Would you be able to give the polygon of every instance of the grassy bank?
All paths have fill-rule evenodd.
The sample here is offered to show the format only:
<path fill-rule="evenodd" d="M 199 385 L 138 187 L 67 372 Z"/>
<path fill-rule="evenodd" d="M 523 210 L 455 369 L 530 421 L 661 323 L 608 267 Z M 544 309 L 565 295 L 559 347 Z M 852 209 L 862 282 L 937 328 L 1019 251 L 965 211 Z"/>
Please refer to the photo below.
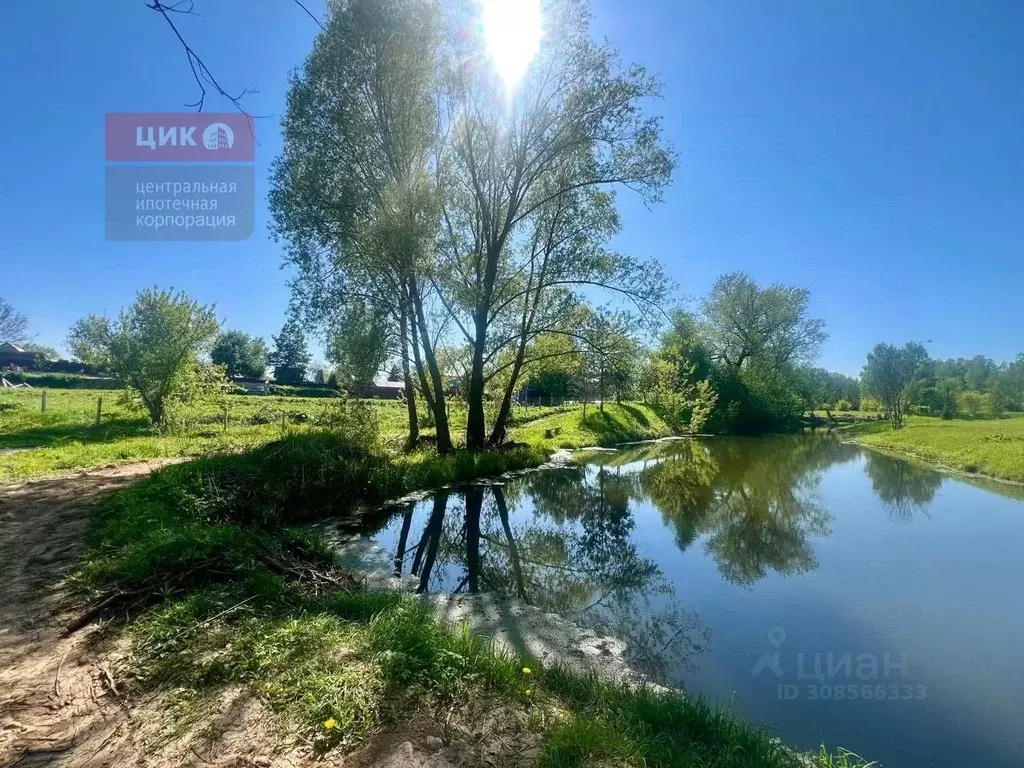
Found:
<path fill-rule="evenodd" d="M 275 711 L 284 731 L 324 752 L 351 747 L 382 728 L 403 723 L 414 712 L 428 711 L 436 720 L 466 717 L 478 701 L 489 709 L 520 714 L 521 732 L 513 738 L 539 743 L 539 765 L 549 768 L 596 766 L 689 766 L 795 768 L 803 764 L 767 733 L 700 699 L 618 686 L 499 652 L 484 640 L 439 622 L 412 596 L 366 591 L 337 569 L 323 541 L 294 524 L 313 516 L 343 513 L 362 501 L 369 502 L 435 483 L 534 461 L 536 449 L 524 448 L 482 456 L 394 456 L 339 435 L 306 435 L 268 444 L 252 452 L 198 460 L 162 470 L 109 498 L 102 507 L 84 567 L 73 577 L 98 611 L 132 619 L 107 629 L 113 639 L 121 635 L 127 649 L 115 672 L 130 695 L 151 692 L 166 696 L 169 732 L 185 732 L 224 687 L 243 685 Z M 842 765 L 823 753 L 816 765 Z"/>
<path fill-rule="evenodd" d="M 331 423 L 340 401 L 328 398 L 230 395 L 225 398 L 227 424 L 223 406 L 211 403 L 193 409 L 186 423 L 164 435 L 151 430 L 142 415 L 121 405 L 116 390 L 46 390 L 46 411 L 42 410 L 42 389 L 25 390 L 0 390 L 0 483 L 163 457 L 188 457 L 251 449 L 290 434 L 306 434 Z M 580 406 L 554 407 L 515 407 L 510 438 L 546 449 L 615 443 L 668 435 L 668 427 L 646 406 L 627 404 L 608 404 L 603 413 L 595 406 L 588 407 L 585 423 Z M 406 437 L 406 411 L 399 401 L 364 401 L 378 425 L 383 442 L 393 451 L 399 451 Z M 453 424 L 463 424 L 465 413 L 453 406 Z M 100 424 L 96 424 L 97 399 L 102 398 Z M 428 439 L 433 430 L 425 426 L 422 431 Z M 557 436 L 545 438 L 549 429 Z"/>
<path fill-rule="evenodd" d="M 1024 482 L 1024 413 L 1003 418 L 986 420 L 943 420 L 938 418 L 918 416 L 908 418 L 903 429 L 894 431 L 887 423 L 856 424 L 841 430 L 841 434 L 855 439 L 861 443 L 960 471 L 978 473 L 1005 480 Z"/>

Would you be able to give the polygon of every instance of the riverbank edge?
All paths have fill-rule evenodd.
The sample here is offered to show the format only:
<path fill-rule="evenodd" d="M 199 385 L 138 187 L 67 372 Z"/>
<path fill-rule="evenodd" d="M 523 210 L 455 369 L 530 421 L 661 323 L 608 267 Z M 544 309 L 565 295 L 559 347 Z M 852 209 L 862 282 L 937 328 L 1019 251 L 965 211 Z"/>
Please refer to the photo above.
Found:
<path fill-rule="evenodd" d="M 860 439 L 855 435 L 841 435 L 842 442 L 878 452 L 889 457 L 904 460 L 922 467 L 956 478 L 991 482 L 1017 488 L 1024 488 L 1024 482 L 983 472 L 972 472 L 942 463 L 928 456 L 919 454 L 910 450 L 877 445 Z"/>

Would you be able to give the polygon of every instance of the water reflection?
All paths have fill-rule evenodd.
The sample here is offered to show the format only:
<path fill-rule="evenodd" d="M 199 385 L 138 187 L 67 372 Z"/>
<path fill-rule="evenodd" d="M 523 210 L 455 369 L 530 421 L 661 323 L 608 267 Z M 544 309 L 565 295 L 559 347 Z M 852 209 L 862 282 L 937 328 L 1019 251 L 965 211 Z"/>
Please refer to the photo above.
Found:
<path fill-rule="evenodd" d="M 794 436 L 765 440 L 731 440 L 672 442 L 609 458 L 616 463 L 635 466 L 632 499 L 651 502 L 675 531 L 677 547 L 684 552 L 701 536 L 706 536 L 705 551 L 714 559 L 724 579 L 749 586 L 772 571 L 785 575 L 813 570 L 817 562 L 809 539 L 830 534 L 831 515 L 816 500 L 821 472 L 832 465 L 854 459 L 859 449 L 826 436 Z"/>
<path fill-rule="evenodd" d="M 928 515 L 927 509 L 942 483 L 942 475 L 932 470 L 916 466 L 908 462 L 897 460 L 876 452 L 867 452 L 865 470 L 871 480 L 872 488 L 887 511 L 890 519 L 899 522 L 909 522 L 918 514 Z"/>
<path fill-rule="evenodd" d="M 656 563 L 639 555 L 631 535 L 635 522 L 630 511 L 630 496 L 619 479 L 603 469 L 592 476 L 582 467 L 535 474 L 526 483 L 470 487 L 457 494 L 441 493 L 423 505 L 406 509 L 398 519 L 394 561 L 395 576 L 415 576 L 418 592 L 446 591 L 455 594 L 495 591 L 516 596 L 545 610 L 567 616 L 599 633 L 619 636 L 629 645 L 631 660 L 650 674 L 665 678 L 667 669 L 685 669 L 691 657 L 705 648 L 708 636 L 693 613 L 683 609 Z"/>
<path fill-rule="evenodd" d="M 818 565 L 813 540 L 830 535 L 833 516 L 819 501 L 819 484 L 824 469 L 862 457 L 861 449 L 823 434 L 765 439 L 723 439 L 658 443 L 584 456 L 581 466 L 535 473 L 501 485 L 477 485 L 455 492 L 443 492 L 398 514 L 377 537 L 392 552 L 395 577 L 413 577 L 418 592 L 475 593 L 488 590 L 510 595 L 627 641 L 634 661 L 656 676 L 687 669 L 688 660 L 708 646 L 710 634 L 671 586 L 662 569 L 673 565 L 643 556 L 637 550 L 636 515 L 643 506 L 656 509 L 681 554 L 699 547 L 727 582 L 749 588 L 772 573 L 786 577 L 814 570 Z M 941 475 L 868 452 L 865 467 L 877 495 L 892 520 L 906 521 L 923 512 L 942 481 Z"/>
<path fill-rule="evenodd" d="M 938 765 L 945 755 L 983 757 L 985 765 L 1018 765 L 1004 756 L 1020 746 L 1015 725 L 1023 715 L 1017 639 L 1024 627 L 1016 602 L 994 598 L 991 585 L 1019 583 L 1024 530 L 1019 502 L 1024 490 L 972 478 L 967 483 L 819 434 L 785 438 L 688 440 L 645 445 L 581 457 L 580 466 L 531 474 L 497 486 L 477 486 L 445 492 L 399 511 L 374 532 L 394 572 L 422 593 L 505 593 L 624 641 L 632 660 L 651 675 L 736 708 L 807 748 L 829 739 L 888 764 Z M 914 679 L 928 683 L 927 700 L 903 708 L 905 702 L 780 700 L 775 680 L 752 676 L 751 669 L 771 646 L 768 633 L 775 625 L 786 628 L 785 682 L 799 683 L 798 654 L 907 654 Z M 964 700 L 979 712 L 963 711 Z"/>

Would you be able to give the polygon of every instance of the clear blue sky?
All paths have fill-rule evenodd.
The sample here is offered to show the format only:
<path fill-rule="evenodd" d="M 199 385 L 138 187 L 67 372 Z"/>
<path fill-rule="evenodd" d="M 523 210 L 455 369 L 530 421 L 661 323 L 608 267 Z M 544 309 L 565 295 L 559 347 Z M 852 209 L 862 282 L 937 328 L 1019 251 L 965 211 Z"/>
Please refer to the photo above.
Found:
<path fill-rule="evenodd" d="M 921 0 L 834 2 L 747 0 L 597 0 L 594 25 L 621 48 L 623 56 L 662 74 L 666 98 L 656 106 L 681 162 L 664 204 L 649 211 L 623 195 L 624 228 L 617 247 L 661 259 L 686 295 L 700 296 L 720 272 L 745 269 L 760 281 L 807 285 L 830 333 L 820 364 L 855 375 L 875 341 L 925 340 L 936 357 L 982 354 L 1005 360 L 1024 350 L 1022 228 L 1024 210 L 1024 3 Z M 68 324 L 90 312 L 116 313 L 141 287 L 173 285 L 206 302 L 215 302 L 225 324 L 267 337 L 281 327 L 288 298 L 280 246 L 269 240 L 265 207 L 267 167 L 280 148 L 279 127 L 289 71 L 301 64 L 317 28 L 291 0 L 195 0 L 203 18 L 180 20 L 189 40 L 228 88 L 259 88 L 244 104 L 258 120 L 256 232 L 240 243 L 105 243 L 103 195 L 103 114 L 112 111 L 173 111 L 196 96 L 183 52 L 161 18 L 137 0 L 79 3 L 7 2 L 0 34 L 0 140 L 5 162 L 0 192 L 0 293 L 28 316 L 40 342 L 61 348 Z M 231 109 L 211 94 L 207 110 Z M 307 1 L 314 13 L 323 10 L 320 0 Z"/>

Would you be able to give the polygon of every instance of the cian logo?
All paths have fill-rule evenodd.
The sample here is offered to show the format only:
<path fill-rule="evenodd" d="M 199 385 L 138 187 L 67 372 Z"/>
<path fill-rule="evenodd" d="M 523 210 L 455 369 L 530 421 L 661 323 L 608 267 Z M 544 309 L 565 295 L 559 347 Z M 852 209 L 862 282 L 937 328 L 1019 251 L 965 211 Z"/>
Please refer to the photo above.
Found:
<path fill-rule="evenodd" d="M 204 147 L 208 150 L 230 149 L 234 143 L 234 135 L 231 127 L 224 123 L 218 122 L 209 125 L 203 132 L 203 141 Z"/>

